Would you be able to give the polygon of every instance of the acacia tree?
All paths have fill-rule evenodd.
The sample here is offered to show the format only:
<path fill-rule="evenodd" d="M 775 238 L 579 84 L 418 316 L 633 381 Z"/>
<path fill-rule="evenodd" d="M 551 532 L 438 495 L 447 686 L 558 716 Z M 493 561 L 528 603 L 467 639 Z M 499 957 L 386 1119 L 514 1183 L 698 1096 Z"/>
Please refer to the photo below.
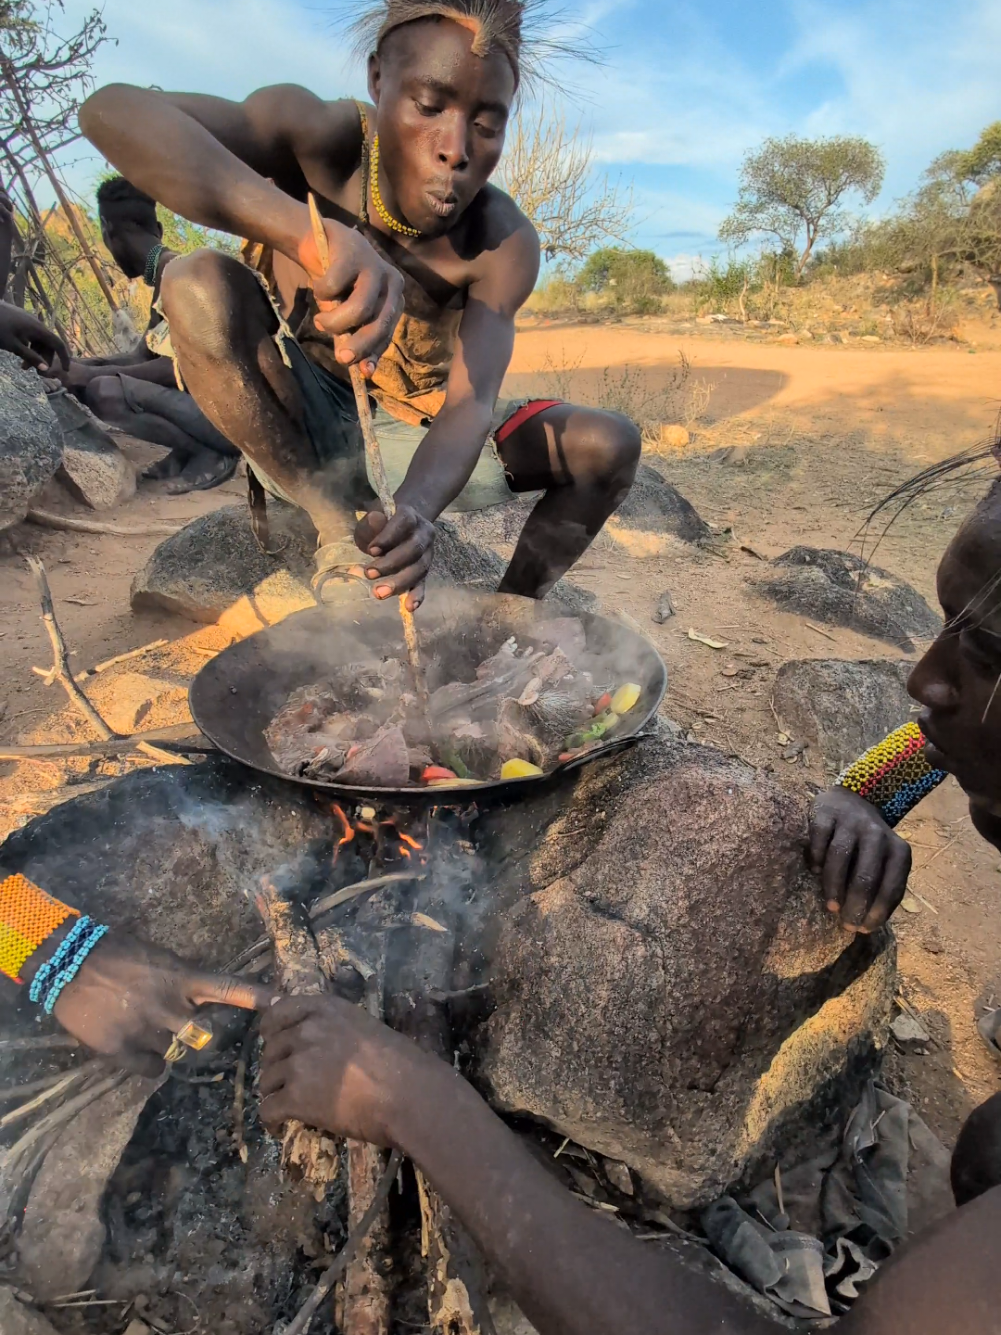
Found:
<path fill-rule="evenodd" d="M 909 260 L 930 267 L 933 291 L 937 286 L 942 261 L 964 263 L 989 274 L 996 274 L 1001 267 L 1001 174 L 978 185 L 965 174 L 964 154 L 950 152 L 936 159 L 926 174 L 924 183 L 902 211 L 901 223 Z"/>
<path fill-rule="evenodd" d="M 835 236 L 848 221 L 841 206 L 846 196 L 854 192 L 866 203 L 872 202 L 882 185 L 886 163 L 878 149 L 863 138 L 841 136 L 812 140 L 791 136 L 767 139 L 758 150 L 747 154 L 741 169 L 737 204 L 720 227 L 719 238 L 729 244 L 742 244 L 758 233 L 773 235 L 782 246 L 799 252 L 795 273 L 800 278 L 819 238 Z"/>
<path fill-rule="evenodd" d="M 580 124 L 570 128 L 564 112 L 552 112 L 544 105 L 523 110 L 509 133 L 497 183 L 511 195 L 538 232 L 546 259 L 579 264 L 602 240 L 626 241 L 633 221 L 632 189 L 623 190 L 595 171 L 592 138 L 582 133 Z"/>
<path fill-rule="evenodd" d="M 961 178 L 981 187 L 1001 177 L 1001 121 L 997 121 L 986 127 L 975 144 L 971 149 L 954 153 L 952 165 L 955 172 Z"/>

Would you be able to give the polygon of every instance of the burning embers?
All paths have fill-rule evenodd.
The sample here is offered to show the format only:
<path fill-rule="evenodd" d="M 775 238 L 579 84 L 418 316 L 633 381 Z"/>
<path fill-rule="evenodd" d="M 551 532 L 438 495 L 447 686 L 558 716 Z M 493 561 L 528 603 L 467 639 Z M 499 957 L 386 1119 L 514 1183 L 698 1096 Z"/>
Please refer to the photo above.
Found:
<path fill-rule="evenodd" d="M 375 807 L 365 805 L 360 807 L 352 820 L 341 804 L 332 803 L 330 810 L 341 833 L 334 850 L 334 865 L 345 846 L 354 844 L 359 855 L 363 857 L 368 853 L 372 865 L 390 871 L 395 862 L 413 866 L 425 864 L 430 814 L 396 813 L 381 818 Z M 422 840 L 398 826 L 406 820 L 418 823 L 418 830 L 423 836 Z M 367 849 L 362 841 L 369 840 Z"/>

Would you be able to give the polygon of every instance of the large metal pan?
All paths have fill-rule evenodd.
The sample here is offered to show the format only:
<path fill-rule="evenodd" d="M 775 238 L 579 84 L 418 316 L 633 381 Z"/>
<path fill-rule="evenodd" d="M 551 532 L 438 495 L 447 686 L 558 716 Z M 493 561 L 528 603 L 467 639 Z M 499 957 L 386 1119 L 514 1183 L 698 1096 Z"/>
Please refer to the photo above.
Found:
<path fill-rule="evenodd" d="M 362 601 L 307 609 L 228 648 L 207 663 L 190 686 L 190 710 L 201 731 L 225 754 L 254 769 L 345 799 L 368 797 L 406 802 L 447 801 L 451 794 L 460 799 L 500 799 L 632 744 L 658 709 L 668 684 L 665 665 L 651 643 L 624 625 L 593 614 L 579 614 L 587 636 L 586 652 L 577 666 L 593 671 L 596 681 L 641 684 L 642 696 L 610 741 L 540 777 L 484 783 L 476 787 L 397 788 L 365 787 L 291 777 L 279 769 L 265 741 L 264 730 L 295 688 L 322 680 L 332 666 L 357 662 L 378 662 L 389 655 L 406 658 L 397 602 Z M 560 606 L 509 595 L 431 588 L 417 619 L 430 690 L 450 680 L 473 680 L 477 664 L 496 651 L 511 636 L 524 637 L 545 622 L 569 615 Z"/>

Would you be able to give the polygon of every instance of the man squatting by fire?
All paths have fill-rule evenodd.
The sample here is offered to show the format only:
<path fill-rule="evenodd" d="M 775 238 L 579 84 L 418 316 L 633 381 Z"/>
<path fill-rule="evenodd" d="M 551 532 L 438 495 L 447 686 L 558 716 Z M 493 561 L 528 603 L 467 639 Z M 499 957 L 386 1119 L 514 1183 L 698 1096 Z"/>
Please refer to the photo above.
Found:
<path fill-rule="evenodd" d="M 360 359 L 381 398 L 434 418 L 414 455 L 392 526 L 371 511 L 355 535 L 378 595 L 410 590 L 415 603 L 428 567 L 433 519 L 465 484 L 487 433 L 513 336 L 513 315 L 535 281 L 538 242 L 510 201 L 485 185 L 500 152 L 505 118 L 517 85 L 519 5 L 513 0 L 387 0 L 369 67 L 375 111 L 319 101 L 299 89 L 264 90 L 242 104 L 123 88 L 104 89 L 84 108 L 84 128 L 129 178 L 185 215 L 272 247 L 279 290 L 317 364 L 289 338 L 274 341 L 280 323 L 253 274 L 233 260 L 203 253 L 170 264 L 162 284 L 180 369 L 203 410 L 277 486 L 311 510 L 324 546 L 343 560 L 348 508 L 337 486 L 352 475 L 350 405 L 335 369 Z M 333 996 L 273 1000 L 266 988 L 197 971 L 174 956 L 89 920 L 18 875 L 0 883 L 0 985 L 42 1008 L 88 1046 L 145 1072 L 161 1071 L 165 1050 L 201 1004 L 212 1001 L 263 1009 L 262 1117 L 274 1128 L 289 1119 L 408 1152 L 454 1209 L 541 1335 L 650 1335 L 658 1333 L 761 1335 L 778 1328 L 703 1275 L 683 1268 L 580 1204 L 558 1186 L 454 1069 Z M 1001 847 L 1001 725 L 991 708 L 1001 667 L 997 577 L 1001 556 L 1001 483 L 954 539 L 938 573 L 948 627 L 914 671 L 910 688 L 925 707 L 920 726 L 935 741 L 922 770 L 950 769 L 968 791 L 977 830 Z M 989 1335 L 1001 1332 L 1001 1279 L 993 1240 L 1001 1223 L 1001 1122 L 994 1099 L 964 1127 L 953 1168 L 959 1210 L 914 1243 L 878 1277 L 842 1323 L 847 1335 Z M 634 429 L 620 418 L 552 405 L 516 421 L 497 446 L 512 485 L 546 490 L 526 529 L 505 581 L 508 589 L 539 595 L 574 561 L 628 488 L 639 450 Z M 867 931 L 891 911 L 899 868 L 882 840 L 881 871 L 862 886 L 842 857 L 844 821 L 851 838 L 869 839 L 854 812 L 820 811 L 812 850 L 833 907 Z M 326 199 L 332 265 L 321 275 L 302 198 L 310 186 Z M 304 274 L 310 274 L 320 313 L 312 313 Z M 377 221 L 353 225 L 372 202 Z M 396 327 L 403 292 L 409 308 Z"/>
<path fill-rule="evenodd" d="M 513 348 L 515 315 L 536 285 L 540 250 L 537 233 L 509 196 L 490 184 L 521 75 L 523 0 L 387 0 L 358 26 L 372 40 L 368 84 L 372 104 L 325 100 L 293 85 L 258 89 L 241 104 L 214 97 L 113 85 L 97 91 L 80 112 L 83 131 L 129 181 L 183 217 L 246 238 L 245 262 L 208 249 L 172 261 L 163 272 L 161 300 L 179 373 L 203 412 L 241 450 L 264 487 L 306 509 L 319 532 L 318 575 L 362 565 L 377 598 L 406 593 L 415 609 L 431 562 L 435 520 L 470 483 L 543 494 L 526 523 L 501 587 L 506 592 L 541 598 L 578 559 L 629 491 L 640 456 L 640 431 L 622 415 L 549 401 L 497 401 Z M 377 404 L 375 427 L 390 462 L 409 459 L 390 521 L 374 506 L 347 367 L 359 363 Z M 318 257 L 306 202 L 312 191 L 325 218 L 330 267 Z"/>

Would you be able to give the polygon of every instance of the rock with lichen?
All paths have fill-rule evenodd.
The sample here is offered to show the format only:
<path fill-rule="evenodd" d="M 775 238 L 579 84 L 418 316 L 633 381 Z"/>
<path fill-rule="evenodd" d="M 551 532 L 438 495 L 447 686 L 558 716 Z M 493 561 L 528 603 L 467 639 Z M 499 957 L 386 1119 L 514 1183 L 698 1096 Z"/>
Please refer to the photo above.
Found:
<path fill-rule="evenodd" d="M 914 664 L 906 660 L 859 661 L 832 659 L 812 659 L 785 661 L 777 672 L 772 701 L 786 733 L 818 754 L 828 778 L 833 779 L 848 764 L 911 718 L 913 702 L 907 693 L 907 681 Z"/>
<path fill-rule="evenodd" d="M 63 433 L 36 373 L 22 370 L 19 360 L 11 354 L 0 351 L 0 532 L 24 520 L 33 498 L 59 469 L 63 451 Z"/>
<path fill-rule="evenodd" d="M 597 763 L 583 772 L 572 793 L 556 792 L 520 810 L 484 818 L 494 832 L 495 916 L 484 967 L 495 1009 L 473 1038 L 477 1077 L 499 1110 L 535 1118 L 589 1149 L 630 1168 L 678 1207 L 701 1206 L 769 1163 L 780 1148 L 784 1159 L 843 1121 L 886 1042 L 895 989 L 895 951 L 890 931 L 850 938 L 827 912 L 802 854 L 808 807 L 732 756 L 658 736 L 625 756 Z"/>
<path fill-rule="evenodd" d="M 134 611 L 171 611 L 202 623 L 218 623 L 228 617 L 243 634 L 314 604 L 310 588 L 317 535 L 306 515 L 295 507 L 269 499 L 269 554 L 254 540 L 247 506 L 227 506 L 195 520 L 159 544 L 132 583 L 131 604 Z M 430 582 L 479 590 L 496 590 L 507 565 L 496 553 L 462 537 L 454 522 L 438 521 Z M 594 596 L 562 579 L 549 595 L 575 612 L 594 607 Z"/>
<path fill-rule="evenodd" d="M 749 579 L 752 589 L 784 610 L 830 624 L 849 628 L 896 645 L 907 653 L 914 648 L 913 640 L 934 638 L 941 628 L 941 620 L 918 591 L 891 573 L 871 565 L 849 552 L 796 546 L 773 560 L 766 571 Z"/>

